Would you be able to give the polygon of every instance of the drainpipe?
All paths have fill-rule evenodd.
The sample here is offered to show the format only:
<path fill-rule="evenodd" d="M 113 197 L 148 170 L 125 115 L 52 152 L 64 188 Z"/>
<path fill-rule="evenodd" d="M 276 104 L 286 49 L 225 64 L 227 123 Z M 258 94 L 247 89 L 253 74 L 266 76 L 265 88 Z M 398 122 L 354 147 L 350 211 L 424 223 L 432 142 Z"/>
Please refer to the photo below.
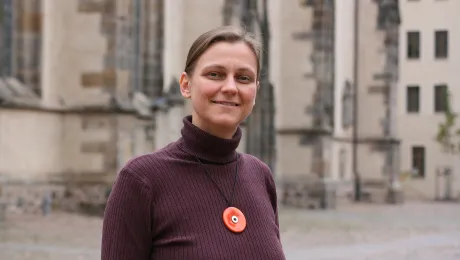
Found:
<path fill-rule="evenodd" d="M 358 132 L 358 92 L 359 70 L 358 66 L 359 62 L 359 14 L 360 16 L 359 0 L 355 0 L 354 3 L 355 7 L 354 8 L 354 50 L 353 73 L 354 82 L 353 87 L 353 125 L 352 148 L 352 167 L 354 179 L 354 197 L 355 201 L 361 201 L 361 185 L 360 174 L 358 171 Z"/>
<path fill-rule="evenodd" d="M 141 75 L 140 71 L 141 71 L 140 65 L 141 47 L 141 34 L 143 33 L 141 30 L 141 23 L 143 22 L 141 16 L 142 9 L 141 4 L 142 4 L 140 0 L 134 0 L 134 11 L 133 15 L 134 25 L 134 35 L 135 33 L 134 40 L 134 62 L 132 70 L 133 70 L 133 88 L 134 92 L 138 91 L 142 91 L 141 88 Z"/>

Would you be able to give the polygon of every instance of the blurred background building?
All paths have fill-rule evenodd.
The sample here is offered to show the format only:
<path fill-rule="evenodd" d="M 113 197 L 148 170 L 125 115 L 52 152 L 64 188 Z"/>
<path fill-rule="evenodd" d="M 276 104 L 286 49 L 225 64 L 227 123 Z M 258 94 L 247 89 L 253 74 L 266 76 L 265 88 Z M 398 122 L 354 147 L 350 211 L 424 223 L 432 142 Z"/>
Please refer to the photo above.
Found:
<path fill-rule="evenodd" d="M 190 104 L 180 97 L 178 79 L 184 67 L 187 52 L 194 39 L 206 30 L 225 24 L 243 24 L 260 37 L 265 47 L 262 63 L 263 77 L 254 112 L 243 125 L 245 134 L 238 150 L 256 155 L 269 165 L 278 181 L 308 176 L 314 179 L 331 181 L 358 195 L 373 187 L 379 187 L 385 193 L 403 188 L 409 198 L 434 198 L 437 167 L 450 167 L 453 173 L 460 171 L 456 155 L 447 156 L 435 140 L 438 125 L 443 119 L 443 89 L 456 84 L 454 69 L 459 67 L 460 57 L 448 44 L 459 38 L 453 11 L 460 8 L 458 1 L 400 1 L 396 0 L 356 1 L 310 0 L 292 1 L 264 0 L 1 0 L 0 61 L 0 173 L 10 180 L 100 183 L 112 183 L 120 167 L 131 157 L 158 149 L 179 137 L 183 116 L 191 112 Z M 453 197 L 460 193 L 460 180 L 455 180 L 450 191 Z M 404 172 L 416 174 L 409 183 L 400 184 Z M 452 102 L 454 112 L 460 109 L 459 105 Z M 452 97 L 458 95 L 452 87 Z"/>
<path fill-rule="evenodd" d="M 0 111 L 0 171 L 13 179 L 54 180 L 81 179 L 102 181 L 108 177 L 112 179 L 114 174 L 129 156 L 152 149 L 152 143 L 151 122 L 150 118 L 141 121 L 131 99 L 133 94 L 132 85 L 140 76 L 132 77 L 130 61 L 135 57 L 131 54 L 132 28 L 122 19 L 130 19 L 128 6 L 116 6 L 115 2 L 103 4 L 84 1 L 45 1 L 14 0 L 2 1 L 3 9 L 2 19 L 3 37 L 0 91 L 2 107 Z M 146 47 L 141 56 L 152 55 Z M 147 93 L 153 95 L 153 91 Z"/>
<path fill-rule="evenodd" d="M 436 193 L 439 198 L 449 199 L 458 197 L 460 190 L 460 182 L 459 173 L 460 169 L 458 123 L 454 121 L 452 127 L 447 127 L 446 136 L 440 139 L 450 146 L 448 150 L 442 148 L 437 140 L 440 123 L 444 124 L 449 121 L 446 117 L 449 102 L 451 111 L 457 114 L 460 110 L 460 90 L 457 86 L 460 82 L 457 71 L 460 65 L 460 52 L 453 46 L 460 41 L 460 22 L 454 11 L 460 9 L 460 1 L 448 1 L 400 1 L 403 20 L 400 31 L 401 42 L 400 57 L 400 78 L 397 91 L 398 107 L 398 134 L 403 141 L 401 147 L 401 166 L 403 170 L 413 169 L 414 177 L 408 190 L 414 186 L 416 192 L 430 199 Z M 446 97 L 447 90 L 450 94 L 450 101 Z M 451 132 L 452 137 L 450 139 L 447 132 Z"/>

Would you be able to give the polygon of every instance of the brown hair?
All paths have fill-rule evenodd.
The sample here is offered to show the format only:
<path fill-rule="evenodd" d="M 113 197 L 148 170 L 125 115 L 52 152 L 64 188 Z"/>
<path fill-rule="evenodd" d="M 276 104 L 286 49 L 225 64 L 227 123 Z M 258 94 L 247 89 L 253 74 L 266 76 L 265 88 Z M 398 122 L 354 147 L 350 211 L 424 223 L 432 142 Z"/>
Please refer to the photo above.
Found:
<path fill-rule="evenodd" d="M 206 32 L 198 37 L 194 42 L 190 48 L 188 53 L 184 72 L 185 71 L 188 74 L 192 74 L 194 70 L 196 64 L 201 55 L 214 44 L 218 42 L 226 42 L 230 43 L 243 42 L 253 51 L 257 59 L 257 78 L 259 78 L 260 70 L 260 60 L 261 46 L 260 42 L 256 39 L 254 35 L 240 27 L 230 26 L 221 26 L 223 27 L 218 27 Z"/>

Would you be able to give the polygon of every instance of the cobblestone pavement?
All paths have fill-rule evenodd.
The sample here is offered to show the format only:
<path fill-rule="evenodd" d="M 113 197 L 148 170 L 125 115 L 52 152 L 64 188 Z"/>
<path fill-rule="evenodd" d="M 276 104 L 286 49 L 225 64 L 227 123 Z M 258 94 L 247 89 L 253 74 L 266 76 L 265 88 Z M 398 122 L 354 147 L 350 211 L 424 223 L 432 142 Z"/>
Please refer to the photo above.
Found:
<path fill-rule="evenodd" d="M 383 205 L 348 205 L 332 211 L 306 211 L 291 209 L 280 209 L 280 222 L 283 244 L 288 260 L 326 260 L 333 259 L 356 260 L 372 259 L 378 260 L 389 259 L 393 260 L 406 259 L 435 260 L 439 259 L 446 260 L 460 259 L 460 204 L 423 204 L 407 203 L 399 206 Z M 15 217 L 6 222 L 0 224 L 0 260 L 55 260 L 59 259 L 78 260 L 92 260 L 100 259 L 99 249 L 102 223 L 101 219 L 60 213 L 56 213 L 47 217 Z"/>

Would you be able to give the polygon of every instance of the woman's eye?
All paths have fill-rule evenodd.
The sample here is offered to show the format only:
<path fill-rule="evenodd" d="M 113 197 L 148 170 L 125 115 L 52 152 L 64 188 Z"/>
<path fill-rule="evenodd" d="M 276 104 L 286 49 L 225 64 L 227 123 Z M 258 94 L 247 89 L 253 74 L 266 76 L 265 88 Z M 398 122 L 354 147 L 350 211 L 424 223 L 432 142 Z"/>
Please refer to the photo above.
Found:
<path fill-rule="evenodd" d="M 252 82 L 252 78 L 248 76 L 241 76 L 240 75 L 239 80 L 244 82 L 246 83 L 248 83 Z"/>
<path fill-rule="evenodd" d="M 221 74 L 220 74 L 216 72 L 211 72 L 207 74 L 209 75 L 208 76 L 213 79 L 217 79 L 221 77 Z"/>

